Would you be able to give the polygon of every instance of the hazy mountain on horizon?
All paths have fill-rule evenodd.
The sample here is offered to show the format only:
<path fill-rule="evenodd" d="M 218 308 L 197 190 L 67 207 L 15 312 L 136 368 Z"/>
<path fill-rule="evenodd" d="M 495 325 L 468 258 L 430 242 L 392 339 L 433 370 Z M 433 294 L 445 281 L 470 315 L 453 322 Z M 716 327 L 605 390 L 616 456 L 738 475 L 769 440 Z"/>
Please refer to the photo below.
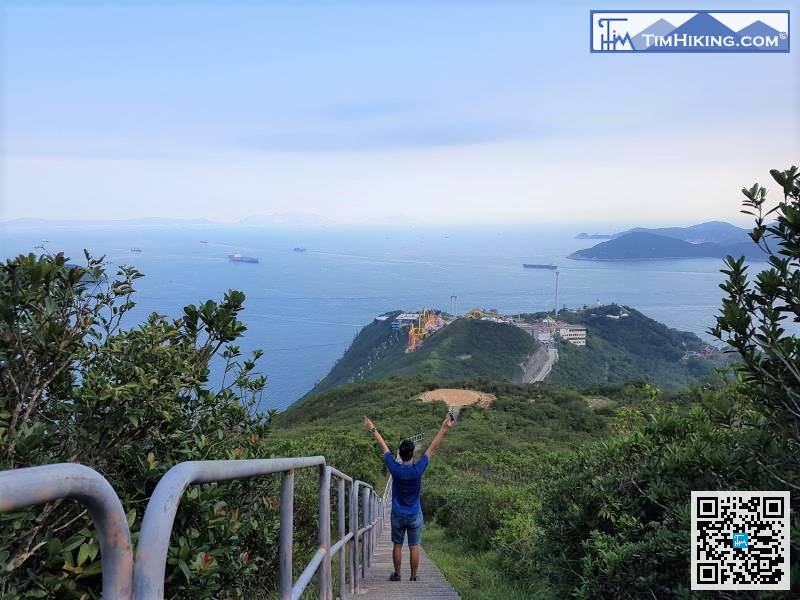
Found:
<path fill-rule="evenodd" d="M 13 227 L 67 226 L 107 225 L 144 226 L 174 226 L 179 225 L 183 226 L 190 225 L 198 226 L 216 225 L 220 223 L 204 218 L 179 218 L 145 217 L 130 219 L 51 219 L 23 217 L 0 222 L 0 226 Z"/>
<path fill-rule="evenodd" d="M 261 215 L 251 215 L 238 221 L 236 224 L 251 227 L 276 226 L 324 226 L 334 224 L 334 221 L 324 216 L 313 213 L 268 213 Z"/>
<path fill-rule="evenodd" d="M 644 232 L 676 239 L 695 244 L 705 243 L 726 244 L 735 244 L 750 241 L 748 230 L 724 221 L 709 221 L 689 226 L 682 227 L 647 228 L 643 227 L 637 227 L 613 234 L 612 238 L 618 238 L 626 234 L 634 232 Z"/>

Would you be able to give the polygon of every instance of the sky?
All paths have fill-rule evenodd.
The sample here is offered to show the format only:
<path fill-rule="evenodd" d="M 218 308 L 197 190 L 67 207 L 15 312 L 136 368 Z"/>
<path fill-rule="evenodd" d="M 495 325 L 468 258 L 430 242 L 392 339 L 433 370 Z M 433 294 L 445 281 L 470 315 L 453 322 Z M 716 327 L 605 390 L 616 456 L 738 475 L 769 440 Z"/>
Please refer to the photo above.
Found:
<path fill-rule="evenodd" d="M 7 2 L 2 4 L 2 176 L 0 220 L 28 217 L 54 219 L 205 218 L 229 223 L 256 214 L 309 213 L 342 224 L 405 222 L 436 224 L 550 223 L 554 222 L 680 224 L 713 219 L 738 220 L 741 186 L 770 182 L 769 168 L 785 168 L 800 161 L 800 37 L 789 54 L 709 54 L 603 55 L 589 53 L 589 10 L 606 6 L 580 2 L 243 2 L 238 4 L 206 2 Z M 755 2 L 615 2 L 613 8 L 692 9 L 753 9 Z M 787 0 L 768 8 L 792 9 L 791 31 L 800 31 L 800 2 Z"/>

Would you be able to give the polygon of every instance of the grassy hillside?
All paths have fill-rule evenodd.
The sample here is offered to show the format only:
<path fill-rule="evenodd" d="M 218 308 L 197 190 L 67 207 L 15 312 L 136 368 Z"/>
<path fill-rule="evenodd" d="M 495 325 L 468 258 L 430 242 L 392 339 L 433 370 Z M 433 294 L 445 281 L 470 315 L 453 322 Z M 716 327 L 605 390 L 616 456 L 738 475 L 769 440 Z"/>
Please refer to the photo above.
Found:
<path fill-rule="evenodd" d="M 512 381 L 521 376 L 519 365 L 538 346 L 532 337 L 516 327 L 485 321 L 460 319 L 430 336 L 418 350 L 412 353 L 406 353 L 406 330 L 398 332 L 391 330 L 391 318 L 384 321 L 377 320 L 366 326 L 358 335 L 351 346 L 326 377 L 319 382 L 311 392 L 317 393 L 343 383 L 394 376 L 421 376 L 443 381 L 480 377 Z M 398 313 L 386 313 L 392 317 Z"/>
<path fill-rule="evenodd" d="M 344 385 L 318 394 L 292 406 L 276 417 L 275 424 L 289 435 L 302 437 L 322 429 L 335 431 L 337 435 L 360 431 L 362 418 L 366 413 L 379 422 L 389 444 L 394 443 L 411 434 L 421 432 L 430 440 L 448 411 L 443 402 L 423 402 L 416 399 L 422 392 L 440 387 L 441 383 L 432 379 L 417 377 L 392 377 Z M 600 395 L 592 393 L 587 396 L 577 391 L 552 387 L 535 387 L 475 379 L 450 383 L 454 385 L 495 394 L 497 398 L 490 409 L 464 408 L 461 414 L 470 417 L 461 420 L 456 439 L 470 429 L 484 443 L 493 448 L 514 447 L 519 443 L 538 447 L 542 441 L 566 441 L 584 438 L 584 434 L 603 429 L 602 420 L 585 399 Z M 622 394 L 623 386 L 603 388 L 601 395 L 611 401 L 603 404 L 606 408 L 622 403 L 629 406 L 639 396 Z M 510 430 L 515 432 L 514 438 L 506 435 Z M 635 384 L 631 389 L 645 388 Z M 600 414 L 607 415 L 605 408 Z"/>
<path fill-rule="evenodd" d="M 545 480 L 569 457 L 587 445 L 610 436 L 619 422 L 620 409 L 642 408 L 653 402 L 656 392 L 646 385 L 603 386 L 586 393 L 550 386 L 527 386 L 476 380 L 454 384 L 494 394 L 497 398 L 489 408 L 465 407 L 430 466 L 424 481 L 423 510 L 427 520 L 424 544 L 464 599 L 515 600 L 534 597 L 557 598 L 531 577 L 513 579 L 502 572 L 503 554 L 496 537 L 520 516 L 530 514 Z M 420 432 L 425 435 L 422 446 L 426 448 L 448 411 L 443 402 L 422 402 L 415 399 L 424 391 L 438 387 L 440 383 L 429 379 L 404 377 L 372 380 L 341 386 L 308 398 L 277 416 L 268 442 L 277 456 L 289 453 L 324 454 L 330 463 L 379 487 L 385 482 L 385 469 L 376 445 L 360 423 L 365 413 L 373 419 L 392 449 L 396 449 L 401 438 Z M 681 404 L 686 400 L 681 397 L 670 397 Z"/>
<path fill-rule="evenodd" d="M 550 383 L 584 388 L 599 383 L 622 383 L 632 381 L 643 381 L 664 389 L 674 390 L 696 382 L 710 374 L 720 361 L 691 356 L 686 352 L 699 352 L 707 345 L 693 333 L 676 330 L 656 321 L 629 307 L 610 305 L 581 312 L 561 311 L 558 317 L 567 322 L 586 325 L 588 331 L 586 348 L 579 348 L 567 343 L 559 343 L 559 359 L 547 379 Z M 627 313 L 628 317 L 621 319 L 610 319 L 606 315 L 619 315 L 621 311 Z"/>

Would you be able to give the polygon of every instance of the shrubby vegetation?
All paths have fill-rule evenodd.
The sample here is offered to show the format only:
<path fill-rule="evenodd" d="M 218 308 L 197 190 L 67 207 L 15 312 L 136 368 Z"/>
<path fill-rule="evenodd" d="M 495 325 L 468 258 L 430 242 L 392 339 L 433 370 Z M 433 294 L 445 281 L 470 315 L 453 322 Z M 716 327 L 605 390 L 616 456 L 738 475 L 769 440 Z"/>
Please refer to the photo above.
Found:
<path fill-rule="evenodd" d="M 123 268 L 113 276 L 105 271 L 102 259 L 87 257 L 83 267 L 71 266 L 61 255 L 21 256 L 0 266 L 0 469 L 77 461 L 96 469 L 110 481 L 122 500 L 135 541 L 147 500 L 160 477 L 173 465 L 184 460 L 242 458 L 265 455 L 264 440 L 271 425 L 250 412 L 266 383 L 255 367 L 260 353 L 244 358 L 233 343 L 245 330 L 238 318 L 245 296 L 229 291 L 221 303 L 211 301 L 185 307 L 181 318 L 172 321 L 155 314 L 131 330 L 121 327 L 124 316 L 134 305 L 134 283 L 141 275 L 133 269 Z M 277 510 L 271 500 L 276 492 L 271 481 L 193 487 L 180 506 L 169 554 L 167 589 L 173 597 L 210 598 L 241 597 L 272 584 L 276 564 Z M 100 561 L 94 530 L 85 511 L 73 502 L 57 502 L 17 513 L 0 515 L 0 595 L 4 598 L 31 597 L 85 598 L 98 596 Z M 209 385 L 209 360 L 219 351 L 225 359 L 225 382 L 216 390 Z"/>
<path fill-rule="evenodd" d="M 785 476 L 797 478 L 797 463 L 800 453 L 775 437 L 756 411 L 741 412 L 729 404 L 735 389 L 728 388 L 699 396 L 700 403 L 687 416 L 672 408 L 658 408 L 652 414 L 633 413 L 642 423 L 630 423 L 630 431 L 622 431 L 601 442 L 588 445 L 541 478 L 538 501 L 528 515 L 518 515 L 504 524 L 495 539 L 501 544 L 504 568 L 519 578 L 546 587 L 555 593 L 583 598 L 687 597 L 689 593 L 689 499 L 691 490 L 781 489 L 785 484 L 754 464 L 754 456 Z M 722 413 L 714 401 L 727 406 Z"/>
<path fill-rule="evenodd" d="M 695 354 L 706 345 L 693 333 L 676 330 L 647 317 L 632 307 L 608 305 L 582 312 L 561 310 L 558 317 L 568 322 L 586 325 L 588 332 L 587 348 L 579 348 L 565 342 L 559 344 L 559 359 L 547 380 L 555 384 L 584 387 L 601 382 L 622 383 L 629 381 L 645 381 L 664 389 L 677 390 L 701 381 L 713 372 L 715 362 Z M 621 313 L 628 313 L 627 318 L 611 319 L 605 315 L 617 316 Z"/>

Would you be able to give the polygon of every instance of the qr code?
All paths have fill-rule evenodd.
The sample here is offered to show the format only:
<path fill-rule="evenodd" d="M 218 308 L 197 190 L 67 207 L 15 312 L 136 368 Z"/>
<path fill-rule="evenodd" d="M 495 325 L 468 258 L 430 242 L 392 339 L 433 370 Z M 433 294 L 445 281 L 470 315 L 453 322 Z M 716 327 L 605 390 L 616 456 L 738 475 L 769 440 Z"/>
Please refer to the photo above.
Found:
<path fill-rule="evenodd" d="M 789 492 L 747 491 L 692 491 L 691 496 L 692 551 L 691 559 L 691 590 L 750 590 L 761 589 L 790 590 L 789 549 Z"/>

